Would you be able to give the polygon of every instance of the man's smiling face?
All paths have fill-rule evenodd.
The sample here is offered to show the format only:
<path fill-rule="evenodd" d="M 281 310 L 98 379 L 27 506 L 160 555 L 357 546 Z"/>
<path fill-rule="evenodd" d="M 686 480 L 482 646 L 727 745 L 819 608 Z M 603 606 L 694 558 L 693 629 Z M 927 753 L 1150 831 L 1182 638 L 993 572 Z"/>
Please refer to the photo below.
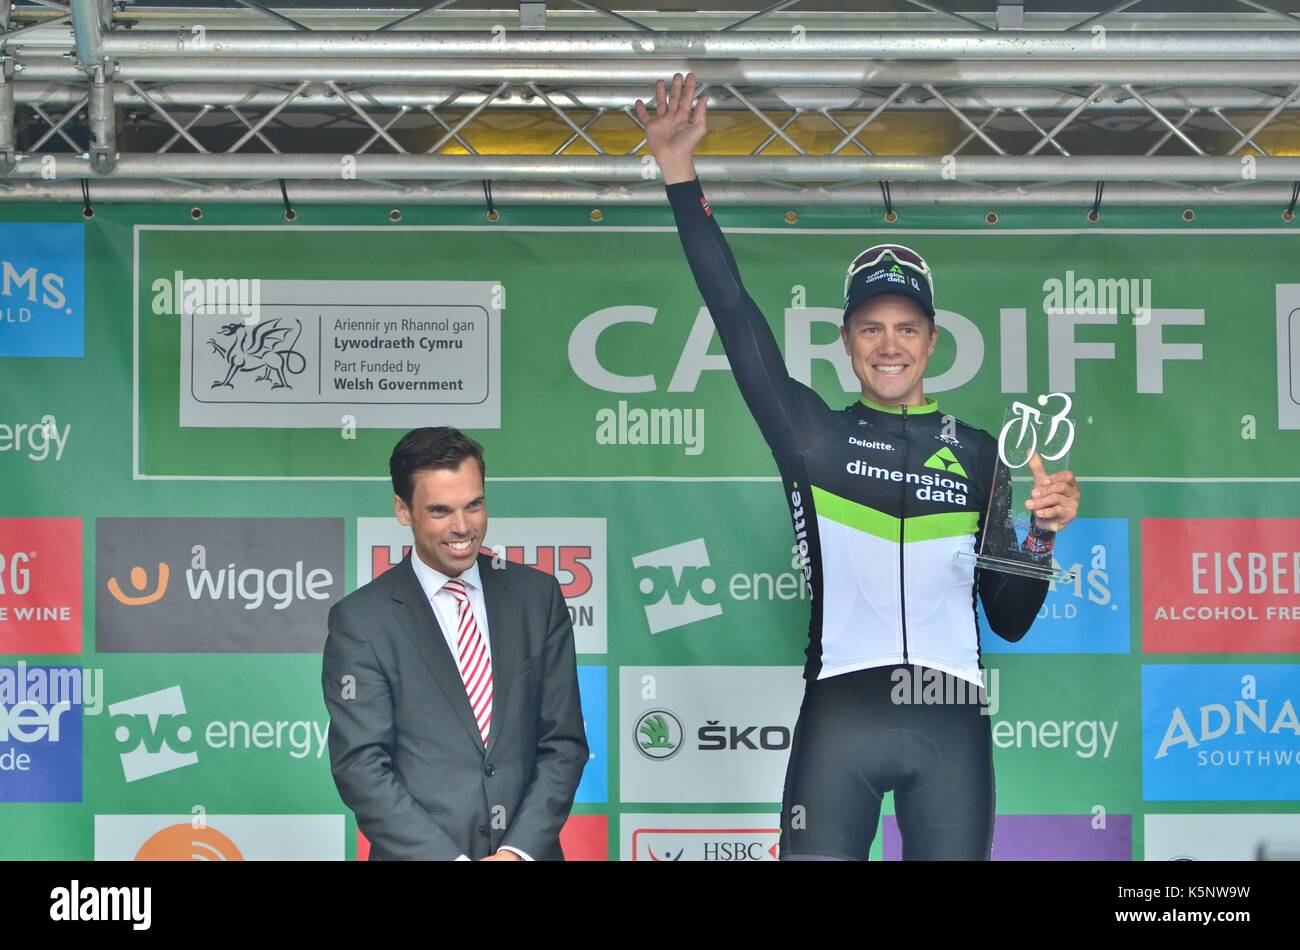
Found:
<path fill-rule="evenodd" d="M 924 403 L 923 378 L 938 338 L 938 331 L 914 301 L 899 295 L 885 294 L 870 298 L 856 309 L 842 328 L 841 337 L 865 398 L 884 405 L 920 405 Z"/>
<path fill-rule="evenodd" d="M 426 565 L 448 576 L 458 576 L 473 565 L 485 537 L 488 519 L 484 491 L 484 480 L 476 460 L 467 457 L 456 469 L 420 469 L 411 476 L 412 500 L 409 506 L 399 496 L 395 496 L 395 513 L 400 523 L 411 527 L 416 551 Z"/>

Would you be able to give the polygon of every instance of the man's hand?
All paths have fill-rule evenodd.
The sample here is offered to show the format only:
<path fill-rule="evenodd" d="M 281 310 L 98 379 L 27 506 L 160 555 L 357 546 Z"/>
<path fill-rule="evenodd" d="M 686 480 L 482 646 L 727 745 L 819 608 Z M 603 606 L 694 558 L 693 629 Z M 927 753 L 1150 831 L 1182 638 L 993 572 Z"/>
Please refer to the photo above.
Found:
<path fill-rule="evenodd" d="M 483 861 L 524 861 L 517 853 L 503 849 L 492 855 L 479 859 Z"/>
<path fill-rule="evenodd" d="M 1038 453 L 1034 452 L 1029 459 L 1029 465 L 1034 477 L 1034 487 L 1025 505 L 1033 512 L 1035 525 L 1041 530 L 1060 531 L 1077 517 L 1080 494 L 1075 476 L 1069 470 L 1047 475 Z"/>
<path fill-rule="evenodd" d="M 680 73 L 674 74 L 670 93 L 666 96 L 664 80 L 656 82 L 656 116 L 650 117 L 642 99 L 636 99 L 634 107 L 637 117 L 645 126 L 648 147 L 664 176 L 665 185 L 692 180 L 696 175 L 692 159 L 693 151 L 706 133 L 706 100 L 703 96 L 692 110 L 691 105 L 696 89 L 696 75 L 692 72 L 686 75 L 683 90 L 683 78 Z"/>

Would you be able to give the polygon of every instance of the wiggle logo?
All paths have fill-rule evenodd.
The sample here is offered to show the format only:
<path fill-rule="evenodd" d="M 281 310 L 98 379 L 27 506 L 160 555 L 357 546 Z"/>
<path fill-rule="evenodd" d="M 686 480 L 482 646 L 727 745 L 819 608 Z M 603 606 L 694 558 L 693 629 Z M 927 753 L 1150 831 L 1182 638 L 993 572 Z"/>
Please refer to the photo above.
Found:
<path fill-rule="evenodd" d="M 122 590 L 121 586 L 115 577 L 110 577 L 106 586 L 111 595 L 119 602 L 128 606 L 137 606 L 155 603 L 165 596 L 170 577 L 170 569 L 166 563 L 160 562 L 158 568 L 158 582 L 154 592 L 147 592 L 148 576 L 146 569 L 140 566 L 133 566 L 130 572 L 130 584 L 136 593 L 130 594 Z"/>

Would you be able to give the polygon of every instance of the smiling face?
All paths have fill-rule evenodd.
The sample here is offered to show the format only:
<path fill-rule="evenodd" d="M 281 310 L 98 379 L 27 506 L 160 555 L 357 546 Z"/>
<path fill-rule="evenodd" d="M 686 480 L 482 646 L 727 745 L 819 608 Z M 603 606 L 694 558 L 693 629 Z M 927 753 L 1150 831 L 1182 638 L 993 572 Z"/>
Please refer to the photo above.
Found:
<path fill-rule="evenodd" d="M 396 516 L 400 523 L 411 527 L 416 551 L 426 565 L 450 577 L 458 576 L 473 565 L 486 534 L 487 520 L 483 475 L 476 460 L 466 457 L 456 469 L 439 468 L 418 470 L 411 475 L 412 499 L 409 507 L 400 496 L 394 495 Z"/>
<path fill-rule="evenodd" d="M 876 403 L 893 406 L 924 404 L 923 378 L 938 338 L 938 331 L 913 300 L 902 296 L 886 294 L 872 297 L 856 309 L 842 328 L 841 337 L 865 398 Z"/>

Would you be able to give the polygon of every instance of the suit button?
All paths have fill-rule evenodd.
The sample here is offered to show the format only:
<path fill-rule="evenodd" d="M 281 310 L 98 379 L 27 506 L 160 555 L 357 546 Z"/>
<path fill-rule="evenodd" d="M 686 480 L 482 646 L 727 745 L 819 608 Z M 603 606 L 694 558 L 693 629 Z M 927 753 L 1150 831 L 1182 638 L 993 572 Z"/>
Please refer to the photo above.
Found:
<path fill-rule="evenodd" d="M 485 836 L 489 834 L 487 825 L 480 825 L 477 830 L 480 834 Z"/>
<path fill-rule="evenodd" d="M 489 764 L 485 768 L 485 774 L 489 777 L 493 776 L 496 771 L 495 766 Z"/>

